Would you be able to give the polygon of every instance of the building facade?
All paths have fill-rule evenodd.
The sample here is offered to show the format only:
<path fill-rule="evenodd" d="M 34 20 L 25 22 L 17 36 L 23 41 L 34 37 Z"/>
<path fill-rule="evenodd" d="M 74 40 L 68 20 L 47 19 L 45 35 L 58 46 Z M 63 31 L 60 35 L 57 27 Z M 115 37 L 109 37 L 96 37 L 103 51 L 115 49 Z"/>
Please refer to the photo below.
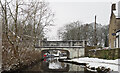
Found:
<path fill-rule="evenodd" d="M 116 41 L 116 36 L 117 38 L 116 33 L 120 28 L 120 17 L 119 15 L 120 13 L 119 7 L 120 8 L 119 4 L 120 6 L 120 2 L 119 1 L 117 6 L 115 5 L 117 4 L 112 4 L 111 11 L 110 21 L 109 26 L 109 47 L 112 48 L 116 48 L 117 44 Z M 118 6 L 117 10 L 116 11 L 116 6 L 117 8 Z M 117 13 L 116 14 L 116 12 L 117 12 Z"/>

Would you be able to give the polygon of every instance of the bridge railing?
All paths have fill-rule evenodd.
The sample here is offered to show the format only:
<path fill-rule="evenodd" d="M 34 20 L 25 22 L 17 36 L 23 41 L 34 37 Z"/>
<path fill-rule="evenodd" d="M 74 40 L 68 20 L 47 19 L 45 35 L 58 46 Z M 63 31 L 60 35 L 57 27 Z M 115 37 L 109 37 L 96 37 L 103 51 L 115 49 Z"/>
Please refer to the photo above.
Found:
<path fill-rule="evenodd" d="M 85 47 L 87 45 L 87 41 L 86 41 L 82 40 L 84 41 L 79 40 L 75 40 L 61 41 L 45 41 L 39 40 L 39 43 L 35 46 L 42 47 Z"/>

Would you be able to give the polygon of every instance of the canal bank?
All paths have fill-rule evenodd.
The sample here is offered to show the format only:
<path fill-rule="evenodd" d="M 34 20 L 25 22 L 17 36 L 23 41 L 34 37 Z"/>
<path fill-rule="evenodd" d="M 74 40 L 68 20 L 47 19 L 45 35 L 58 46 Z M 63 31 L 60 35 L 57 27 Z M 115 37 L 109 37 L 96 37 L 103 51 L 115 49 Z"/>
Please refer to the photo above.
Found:
<path fill-rule="evenodd" d="M 25 63 L 17 65 L 15 68 L 11 68 L 10 70 L 4 70 L 0 73 L 20 73 L 20 71 L 25 69 L 31 66 L 33 66 L 39 62 L 40 61 L 41 61 L 41 59 L 33 62 L 32 62 L 28 64 L 23 64 Z"/>
<path fill-rule="evenodd" d="M 118 73 L 120 66 L 119 60 L 120 60 L 120 59 L 113 60 L 100 59 L 96 58 L 92 58 L 84 57 L 85 58 L 81 58 L 69 59 L 62 60 L 60 61 L 65 62 L 71 63 L 75 64 L 73 63 L 81 65 L 84 64 L 86 64 L 86 68 L 91 71 L 94 71 L 100 73 L 98 72 L 102 71 L 106 73 L 109 71 L 113 71 L 111 72 L 114 73 L 112 72 Z"/>

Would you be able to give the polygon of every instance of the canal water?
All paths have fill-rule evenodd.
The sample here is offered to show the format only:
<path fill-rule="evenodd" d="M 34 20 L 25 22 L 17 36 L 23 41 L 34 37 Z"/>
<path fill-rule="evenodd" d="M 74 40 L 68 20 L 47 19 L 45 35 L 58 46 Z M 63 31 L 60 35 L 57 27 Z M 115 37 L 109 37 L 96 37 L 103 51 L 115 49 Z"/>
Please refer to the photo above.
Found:
<path fill-rule="evenodd" d="M 91 72 L 87 70 L 86 71 L 86 67 L 81 65 L 77 65 L 73 64 L 60 62 L 58 61 L 58 57 L 53 57 L 55 58 L 47 58 L 35 65 L 24 70 L 22 71 L 26 71 L 27 73 L 27 71 L 32 72 L 45 73 L 93 73 L 95 72 Z"/>

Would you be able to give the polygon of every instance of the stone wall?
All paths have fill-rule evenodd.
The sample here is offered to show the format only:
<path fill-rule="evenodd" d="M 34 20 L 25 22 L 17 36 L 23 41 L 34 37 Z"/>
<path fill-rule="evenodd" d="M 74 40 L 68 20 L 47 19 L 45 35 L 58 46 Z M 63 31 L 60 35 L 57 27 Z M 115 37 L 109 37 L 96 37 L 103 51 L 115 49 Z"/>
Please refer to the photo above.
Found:
<path fill-rule="evenodd" d="M 95 49 L 95 47 L 91 46 L 86 46 L 85 49 L 85 56 L 88 57 L 89 55 L 89 50 Z"/>
<path fill-rule="evenodd" d="M 86 56 L 91 57 L 97 58 L 108 59 L 116 59 L 120 58 L 120 48 L 116 48 L 118 49 L 109 49 L 95 50 L 90 50 L 88 51 L 88 55 Z"/>

